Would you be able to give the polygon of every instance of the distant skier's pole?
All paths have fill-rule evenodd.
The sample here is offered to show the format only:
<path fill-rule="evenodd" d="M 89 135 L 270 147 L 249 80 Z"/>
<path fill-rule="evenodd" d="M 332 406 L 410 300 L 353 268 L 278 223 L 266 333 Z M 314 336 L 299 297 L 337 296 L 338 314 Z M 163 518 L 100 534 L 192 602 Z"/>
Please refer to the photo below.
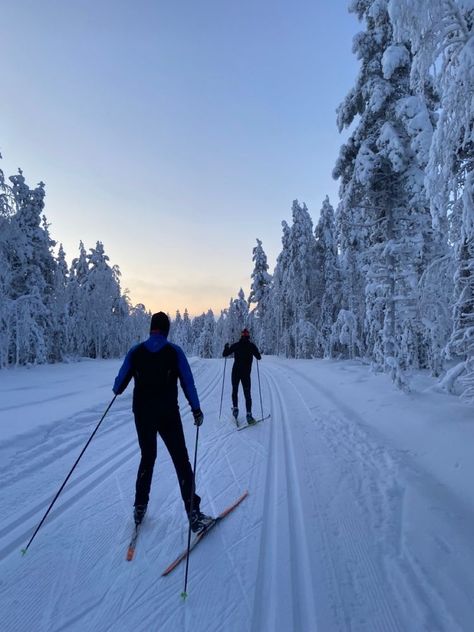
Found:
<path fill-rule="evenodd" d="M 114 395 L 114 396 L 87 442 L 66 478 L 57 493 L 37 527 L 30 539 L 25 548 L 21 550 L 23 556 L 27 551 L 34 538 L 44 522 L 46 518 L 66 484 L 77 465 L 93 438 L 111 407 L 115 400 L 118 395 Z"/>
<path fill-rule="evenodd" d="M 261 389 L 260 377 L 259 368 L 259 362 L 257 359 L 257 371 L 259 388 L 259 392 L 261 408 L 261 417 L 263 420 L 264 415 L 263 414 L 263 412 L 262 396 Z"/>
<path fill-rule="evenodd" d="M 224 386 L 225 378 L 226 365 L 227 357 L 225 359 L 224 365 L 223 378 L 222 382 L 221 399 L 220 404 L 219 421 L 221 420 L 221 416 L 223 399 Z"/>
<path fill-rule="evenodd" d="M 199 435 L 199 426 L 197 426 L 196 429 L 195 449 L 194 456 L 193 472 L 192 481 L 192 489 L 191 493 L 189 519 L 191 517 L 193 510 L 195 491 L 196 466 L 197 460 L 198 439 Z M 191 536 L 191 520 L 189 520 L 188 537 L 187 543 L 185 575 L 184 588 L 181 594 L 183 601 L 187 596 L 187 587 L 188 575 L 189 559 Z"/>

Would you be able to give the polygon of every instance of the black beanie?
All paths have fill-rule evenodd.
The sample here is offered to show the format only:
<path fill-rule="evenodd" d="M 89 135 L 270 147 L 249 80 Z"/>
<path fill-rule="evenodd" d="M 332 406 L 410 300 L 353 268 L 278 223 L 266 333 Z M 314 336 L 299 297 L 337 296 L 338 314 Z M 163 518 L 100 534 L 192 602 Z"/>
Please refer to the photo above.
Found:
<path fill-rule="evenodd" d="M 170 321 L 167 315 L 163 312 L 154 313 L 151 320 L 150 328 L 150 332 L 154 332 L 158 331 L 162 334 L 166 336 L 168 335 L 170 327 Z"/>

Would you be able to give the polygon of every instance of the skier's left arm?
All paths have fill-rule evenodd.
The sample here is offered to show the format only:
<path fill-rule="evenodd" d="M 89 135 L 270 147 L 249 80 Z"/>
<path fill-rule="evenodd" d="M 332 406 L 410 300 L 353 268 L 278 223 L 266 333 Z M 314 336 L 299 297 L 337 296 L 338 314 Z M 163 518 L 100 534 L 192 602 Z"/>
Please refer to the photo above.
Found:
<path fill-rule="evenodd" d="M 176 346 L 175 347 L 178 357 L 178 372 L 180 383 L 186 398 L 193 412 L 200 410 L 200 404 L 191 369 L 187 359 L 184 353 L 180 347 Z"/>
<path fill-rule="evenodd" d="M 261 360 L 262 357 L 258 349 L 254 343 L 253 345 L 253 349 L 252 349 L 254 357 L 258 360 Z"/>

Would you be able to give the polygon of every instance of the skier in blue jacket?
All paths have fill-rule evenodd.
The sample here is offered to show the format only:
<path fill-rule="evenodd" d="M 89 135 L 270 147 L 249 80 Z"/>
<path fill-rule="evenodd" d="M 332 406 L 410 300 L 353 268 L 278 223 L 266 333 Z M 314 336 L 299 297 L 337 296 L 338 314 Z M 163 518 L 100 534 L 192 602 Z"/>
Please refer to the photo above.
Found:
<path fill-rule="evenodd" d="M 178 379 L 192 410 L 195 425 L 200 426 L 204 419 L 191 370 L 182 348 L 167 341 L 170 325 L 169 317 L 163 311 L 152 315 L 149 339 L 131 348 L 127 354 L 114 383 L 113 390 L 117 396 L 123 392 L 134 377 L 133 410 L 141 457 L 137 475 L 134 508 L 135 523 L 140 524 L 146 512 L 151 485 L 154 465 L 157 454 L 157 434 L 159 433 L 172 459 L 176 472 L 185 508 L 193 531 L 197 532 L 207 527 L 213 519 L 200 512 L 200 498 L 193 489 L 193 474 L 186 446 L 178 403 Z"/>

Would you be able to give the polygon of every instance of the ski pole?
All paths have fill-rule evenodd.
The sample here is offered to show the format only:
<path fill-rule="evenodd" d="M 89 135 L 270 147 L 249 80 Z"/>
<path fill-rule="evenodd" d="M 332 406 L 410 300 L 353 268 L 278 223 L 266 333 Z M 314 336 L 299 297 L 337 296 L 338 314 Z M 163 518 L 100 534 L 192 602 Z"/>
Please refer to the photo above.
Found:
<path fill-rule="evenodd" d="M 192 487 L 190 503 L 189 521 L 188 534 L 187 545 L 186 560 L 185 575 L 184 588 L 181 594 L 183 600 L 187 598 L 187 587 L 188 577 L 189 557 L 190 553 L 191 531 L 191 518 L 193 510 L 195 491 L 196 464 L 197 460 L 198 439 L 199 435 L 199 426 L 197 426 L 196 429 L 195 449 L 194 456 L 193 472 L 192 481 Z"/>
<path fill-rule="evenodd" d="M 93 438 L 111 407 L 115 400 L 118 395 L 114 395 L 114 396 L 87 442 L 67 476 L 37 527 L 26 546 L 26 547 L 21 550 L 22 554 L 25 555 L 30 545 L 44 522 L 46 518 L 66 484 L 77 465 Z"/>
<path fill-rule="evenodd" d="M 225 378 L 226 365 L 227 357 L 225 358 L 224 367 L 223 378 L 222 382 L 221 399 L 220 404 L 219 421 L 221 420 L 221 416 L 223 399 L 224 386 Z"/>
<path fill-rule="evenodd" d="M 261 408 L 261 417 L 263 420 L 263 406 L 262 402 L 261 385 L 260 380 L 259 365 L 259 361 L 257 359 L 257 370 L 259 389 L 259 393 Z"/>

